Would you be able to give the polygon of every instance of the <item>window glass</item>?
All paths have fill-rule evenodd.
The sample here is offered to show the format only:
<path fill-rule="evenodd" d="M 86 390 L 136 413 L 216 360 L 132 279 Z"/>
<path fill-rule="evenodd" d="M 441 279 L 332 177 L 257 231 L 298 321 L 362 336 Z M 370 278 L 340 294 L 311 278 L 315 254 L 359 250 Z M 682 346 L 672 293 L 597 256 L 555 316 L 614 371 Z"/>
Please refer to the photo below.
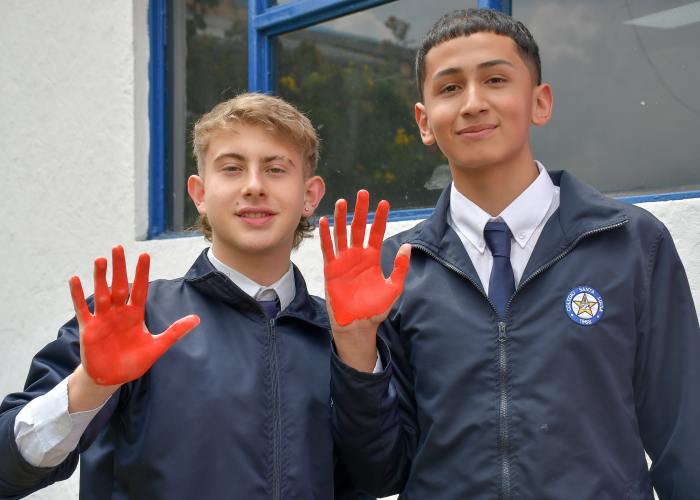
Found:
<path fill-rule="evenodd" d="M 196 160 L 192 153 L 191 134 L 194 123 L 205 113 L 209 111 L 220 102 L 248 89 L 248 17 L 247 0 L 173 0 L 168 10 L 169 34 L 166 51 L 167 55 L 168 127 L 167 169 L 166 224 L 168 231 L 179 231 L 192 226 L 198 214 L 194 205 L 187 192 L 187 180 L 190 175 L 197 173 Z"/>
<path fill-rule="evenodd" d="M 700 58 L 700 2 L 690 3 L 686 0 L 585 0 L 513 0 L 513 15 L 529 28 L 540 46 L 544 80 L 552 85 L 554 97 L 553 118 L 542 128 L 533 127 L 531 134 L 533 154 L 550 170 L 566 169 L 607 194 L 613 195 L 697 189 L 700 182 Z"/>
<path fill-rule="evenodd" d="M 700 94 L 696 91 L 700 75 L 700 3 L 683 0 L 590 0 L 519 0 L 512 2 L 513 15 L 529 27 L 540 46 L 544 81 L 552 85 L 555 101 L 553 117 L 545 127 L 532 127 L 531 142 L 534 156 L 550 170 L 566 169 L 610 196 L 700 189 Z M 352 199 L 359 188 L 367 188 L 374 199 L 387 198 L 393 209 L 431 207 L 450 178 L 445 158 L 436 147 L 428 148 L 421 143 L 414 120 L 413 105 L 417 100 L 412 67 L 415 48 L 422 35 L 439 16 L 454 9 L 476 7 L 476 2 L 402 0 L 284 35 L 276 39 L 275 91 L 310 115 L 324 143 L 319 172 L 326 180 L 328 191 L 318 212 L 331 214 L 334 201 L 340 197 Z"/>
<path fill-rule="evenodd" d="M 459 8 L 477 7 L 477 0 L 462 1 L 448 0 L 429 2 L 422 0 L 401 0 L 280 36 L 275 39 L 276 63 L 274 75 L 275 92 L 308 114 L 322 139 L 322 149 L 318 172 L 325 180 L 327 191 L 317 213 L 330 215 L 338 197 L 353 200 L 359 188 L 367 189 L 375 203 L 386 198 L 393 209 L 433 207 L 441 191 L 451 180 L 446 159 L 436 146 L 426 147 L 421 141 L 414 117 L 414 105 L 418 100 L 413 73 L 413 63 L 417 45 L 423 35 L 441 14 Z"/>

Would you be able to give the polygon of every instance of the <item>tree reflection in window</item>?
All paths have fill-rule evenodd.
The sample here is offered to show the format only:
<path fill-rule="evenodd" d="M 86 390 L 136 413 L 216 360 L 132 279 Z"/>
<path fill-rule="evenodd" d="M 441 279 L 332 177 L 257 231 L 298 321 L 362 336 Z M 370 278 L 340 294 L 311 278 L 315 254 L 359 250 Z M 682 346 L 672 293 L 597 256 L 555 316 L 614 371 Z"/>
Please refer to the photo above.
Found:
<path fill-rule="evenodd" d="M 340 32 L 321 27 L 314 27 L 282 35 L 276 39 L 277 66 L 275 76 L 276 90 L 279 95 L 309 115 L 322 140 L 322 149 L 318 172 L 326 182 L 327 192 L 318 210 L 318 214 L 331 214 L 336 200 L 341 197 L 352 200 L 359 189 L 368 189 L 373 200 L 388 199 L 393 210 L 433 206 L 450 177 L 440 176 L 444 182 L 429 182 L 434 172 L 447 161 L 436 145 L 427 148 L 422 142 L 414 119 L 414 106 L 418 99 L 413 73 L 415 50 L 406 39 L 410 24 L 394 16 L 389 16 L 384 24 L 392 33 L 394 39 L 382 41 Z"/>

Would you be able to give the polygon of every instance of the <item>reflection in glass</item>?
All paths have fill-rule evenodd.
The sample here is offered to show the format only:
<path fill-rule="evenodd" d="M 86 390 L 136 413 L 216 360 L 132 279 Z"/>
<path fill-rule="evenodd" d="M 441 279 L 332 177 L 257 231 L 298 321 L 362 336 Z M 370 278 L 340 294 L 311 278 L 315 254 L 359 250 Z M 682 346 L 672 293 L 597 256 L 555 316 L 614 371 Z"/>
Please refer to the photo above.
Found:
<path fill-rule="evenodd" d="M 695 189 L 700 183 L 700 97 L 696 89 L 700 76 L 700 24 L 689 24 L 700 3 L 681 0 L 624 0 L 619 4 L 604 0 L 514 0 L 514 15 L 531 30 L 541 48 L 544 80 L 552 85 L 555 98 L 553 118 L 546 126 L 531 128 L 532 153 L 550 170 L 566 169 L 606 193 L 613 195 Z M 358 188 L 367 188 L 374 199 L 387 198 L 393 209 L 433 206 L 442 187 L 450 178 L 445 158 L 437 148 L 427 148 L 421 143 L 412 108 L 417 99 L 412 72 L 414 52 L 418 40 L 439 16 L 457 8 L 475 7 L 462 2 L 402 0 L 278 37 L 275 81 L 277 93 L 309 114 L 324 142 L 319 171 L 329 188 L 319 213 L 332 213 L 333 202 L 340 197 L 352 200 Z"/>
<path fill-rule="evenodd" d="M 247 0 L 194 0 L 178 1 L 174 0 L 170 9 L 167 70 L 168 74 L 168 109 L 169 117 L 167 169 L 168 191 L 172 196 L 166 197 L 166 222 L 168 231 L 179 231 L 192 225 L 198 214 L 187 192 L 187 179 L 197 171 L 196 160 L 192 154 L 191 139 L 192 128 L 197 119 L 223 100 L 233 97 L 236 93 L 246 91 L 248 83 L 248 21 Z"/>
<path fill-rule="evenodd" d="M 700 95 L 697 90 L 700 76 L 700 24 L 678 24 L 678 8 L 688 16 L 700 3 L 689 4 L 686 0 L 625 0 L 615 3 L 604 0 L 518 0 L 514 6 L 514 16 L 528 26 L 540 46 L 544 80 L 552 85 L 554 96 L 553 118 L 542 128 L 532 127 L 531 136 L 532 153 L 549 169 L 566 169 L 607 194 L 641 194 L 696 189 L 700 180 Z"/>
<path fill-rule="evenodd" d="M 277 37 L 276 46 L 275 90 L 281 96 L 308 114 L 321 137 L 323 146 L 318 172 L 326 182 L 326 194 L 318 210 L 318 214 L 331 214 L 336 200 L 341 197 L 353 201 L 358 190 L 363 188 L 369 191 L 374 205 L 381 199 L 388 199 L 393 210 L 433 206 L 441 192 L 451 179 L 446 159 L 435 145 L 427 148 L 422 142 L 414 118 L 414 106 L 418 99 L 413 73 L 413 65 L 417 43 L 439 14 L 458 8 L 475 7 L 477 2 L 435 2 L 428 4 L 420 0 L 402 0 Z"/>

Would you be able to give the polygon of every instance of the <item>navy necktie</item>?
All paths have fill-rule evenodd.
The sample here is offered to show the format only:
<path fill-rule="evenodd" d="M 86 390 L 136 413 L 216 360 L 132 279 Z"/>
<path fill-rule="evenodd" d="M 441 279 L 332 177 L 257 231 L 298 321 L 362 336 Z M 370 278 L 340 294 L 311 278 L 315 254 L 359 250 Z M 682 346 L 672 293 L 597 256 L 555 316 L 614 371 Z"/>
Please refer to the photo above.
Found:
<path fill-rule="evenodd" d="M 264 308 L 269 318 L 275 318 L 280 311 L 280 302 L 278 297 L 274 300 L 266 301 L 258 301 L 260 305 Z"/>
<path fill-rule="evenodd" d="M 489 298 L 494 305 L 501 320 L 504 319 L 506 308 L 511 297 L 515 291 L 514 275 L 510 259 L 511 245 L 511 233 L 506 223 L 500 222 L 489 222 L 485 225 L 484 232 L 484 239 L 493 256 L 493 266 L 491 272 L 489 283 Z"/>

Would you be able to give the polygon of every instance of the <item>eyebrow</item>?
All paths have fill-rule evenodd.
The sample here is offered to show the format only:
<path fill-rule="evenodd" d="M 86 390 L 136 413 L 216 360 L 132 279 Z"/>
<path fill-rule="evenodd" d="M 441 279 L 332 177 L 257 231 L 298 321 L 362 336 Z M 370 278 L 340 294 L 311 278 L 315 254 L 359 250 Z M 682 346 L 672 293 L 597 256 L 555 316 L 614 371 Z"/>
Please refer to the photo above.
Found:
<path fill-rule="evenodd" d="M 249 161 L 247 157 L 239 153 L 235 152 L 223 152 L 217 156 L 214 160 L 214 163 L 221 159 L 227 157 L 236 159 L 243 162 L 247 162 Z M 296 166 L 293 161 L 289 158 L 285 156 L 281 155 L 272 155 L 261 158 L 261 163 L 269 163 L 278 160 L 286 161 L 296 168 Z"/>
<path fill-rule="evenodd" d="M 452 75 L 456 74 L 460 74 L 464 72 L 461 67 L 450 67 L 439 71 L 434 75 L 432 79 L 433 81 L 444 76 Z M 503 64 L 513 67 L 515 66 L 508 61 L 500 59 L 491 60 L 480 63 L 477 65 L 477 69 L 483 69 Z"/>
<path fill-rule="evenodd" d="M 269 163 L 278 160 L 289 162 L 292 166 L 296 168 L 296 166 L 292 160 L 292 159 L 282 155 L 273 155 L 262 158 L 261 161 L 263 163 Z"/>
<path fill-rule="evenodd" d="M 504 64 L 513 67 L 515 66 L 511 63 L 505 60 L 499 59 L 495 59 L 497 60 L 492 60 L 484 62 L 481 63 L 477 65 L 477 69 L 482 69 L 487 68 L 498 65 Z"/>
<path fill-rule="evenodd" d="M 214 163 L 222 158 L 229 157 L 240 160 L 241 161 L 247 162 L 249 160 L 244 155 L 234 152 L 224 152 L 220 154 L 214 159 Z"/>
<path fill-rule="evenodd" d="M 439 71 L 434 75 L 432 79 L 433 81 L 439 78 L 444 76 L 463 73 L 463 69 L 460 67 L 451 67 Z"/>

